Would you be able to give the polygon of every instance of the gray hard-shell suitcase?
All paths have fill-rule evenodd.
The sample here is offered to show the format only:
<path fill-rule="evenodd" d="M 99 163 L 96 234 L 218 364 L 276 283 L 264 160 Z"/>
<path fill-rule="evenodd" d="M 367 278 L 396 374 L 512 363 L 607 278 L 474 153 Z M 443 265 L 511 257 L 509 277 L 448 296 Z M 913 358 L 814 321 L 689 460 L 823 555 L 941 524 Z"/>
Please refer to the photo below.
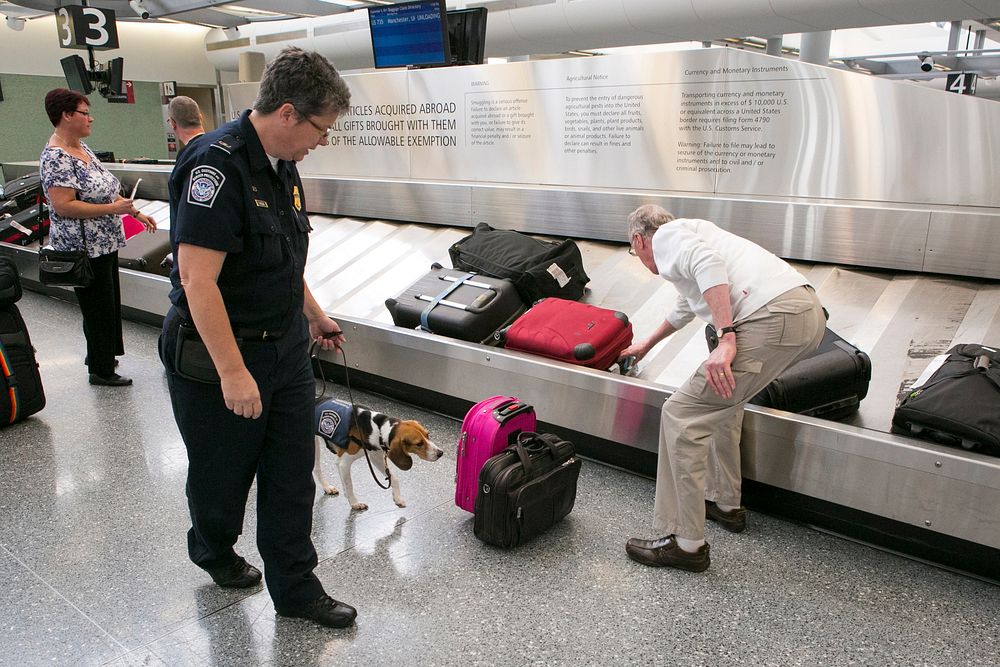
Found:
<path fill-rule="evenodd" d="M 437 334 L 474 342 L 492 342 L 497 331 L 509 324 L 524 311 L 524 305 L 516 289 L 511 281 L 458 270 L 446 269 L 435 263 L 432 270 L 396 297 L 386 300 L 385 304 L 397 326 L 412 328 L 418 327 Z"/>

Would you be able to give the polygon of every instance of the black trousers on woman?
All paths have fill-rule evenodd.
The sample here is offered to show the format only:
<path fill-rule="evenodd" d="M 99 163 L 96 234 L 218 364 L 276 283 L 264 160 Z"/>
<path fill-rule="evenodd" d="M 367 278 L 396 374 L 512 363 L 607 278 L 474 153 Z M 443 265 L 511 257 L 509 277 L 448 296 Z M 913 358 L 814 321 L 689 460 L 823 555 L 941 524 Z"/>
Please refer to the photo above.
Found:
<path fill-rule="evenodd" d="M 118 258 L 117 251 L 90 259 L 94 277 L 93 283 L 87 288 L 75 288 L 75 293 L 83 316 L 83 329 L 87 344 L 88 372 L 106 377 L 114 374 L 115 355 L 124 355 Z"/>

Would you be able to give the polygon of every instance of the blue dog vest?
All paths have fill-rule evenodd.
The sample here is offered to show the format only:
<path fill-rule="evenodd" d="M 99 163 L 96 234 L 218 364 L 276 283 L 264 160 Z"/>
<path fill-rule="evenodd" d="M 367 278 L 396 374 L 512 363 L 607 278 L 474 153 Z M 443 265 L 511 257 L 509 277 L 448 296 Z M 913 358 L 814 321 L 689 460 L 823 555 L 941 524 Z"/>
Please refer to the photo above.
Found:
<path fill-rule="evenodd" d="M 331 398 L 318 403 L 315 408 L 315 415 L 317 426 L 316 433 L 340 448 L 347 448 L 348 444 L 352 407 L 350 403 Z"/>

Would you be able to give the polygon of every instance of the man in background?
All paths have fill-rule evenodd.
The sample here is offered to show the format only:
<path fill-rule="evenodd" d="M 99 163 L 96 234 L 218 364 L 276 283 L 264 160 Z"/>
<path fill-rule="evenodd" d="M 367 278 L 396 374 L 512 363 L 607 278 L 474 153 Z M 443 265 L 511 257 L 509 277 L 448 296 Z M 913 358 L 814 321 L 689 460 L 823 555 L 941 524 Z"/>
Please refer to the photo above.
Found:
<path fill-rule="evenodd" d="M 178 158 L 192 140 L 205 134 L 204 123 L 204 118 L 196 101 L 186 96 L 177 96 L 172 99 L 168 106 L 168 122 L 181 144 L 177 157 Z"/>

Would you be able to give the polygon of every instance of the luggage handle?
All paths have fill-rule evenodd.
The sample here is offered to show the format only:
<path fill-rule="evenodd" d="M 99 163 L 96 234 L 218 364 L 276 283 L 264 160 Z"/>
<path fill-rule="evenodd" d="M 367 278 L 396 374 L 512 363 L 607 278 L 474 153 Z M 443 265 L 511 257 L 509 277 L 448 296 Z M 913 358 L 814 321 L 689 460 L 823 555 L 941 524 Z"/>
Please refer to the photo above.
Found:
<path fill-rule="evenodd" d="M 517 442 L 513 445 L 521 462 L 526 475 L 530 476 L 532 470 L 534 465 L 531 461 L 528 449 L 539 449 L 543 446 L 547 446 L 551 454 L 554 461 L 558 459 L 559 454 L 558 450 L 554 444 L 540 437 L 538 433 L 529 431 L 525 431 L 518 435 Z"/>
<path fill-rule="evenodd" d="M 533 411 L 533 406 L 529 404 L 521 402 L 515 399 L 511 399 L 497 405 L 492 412 L 493 417 L 501 426 L 517 415 Z"/>

